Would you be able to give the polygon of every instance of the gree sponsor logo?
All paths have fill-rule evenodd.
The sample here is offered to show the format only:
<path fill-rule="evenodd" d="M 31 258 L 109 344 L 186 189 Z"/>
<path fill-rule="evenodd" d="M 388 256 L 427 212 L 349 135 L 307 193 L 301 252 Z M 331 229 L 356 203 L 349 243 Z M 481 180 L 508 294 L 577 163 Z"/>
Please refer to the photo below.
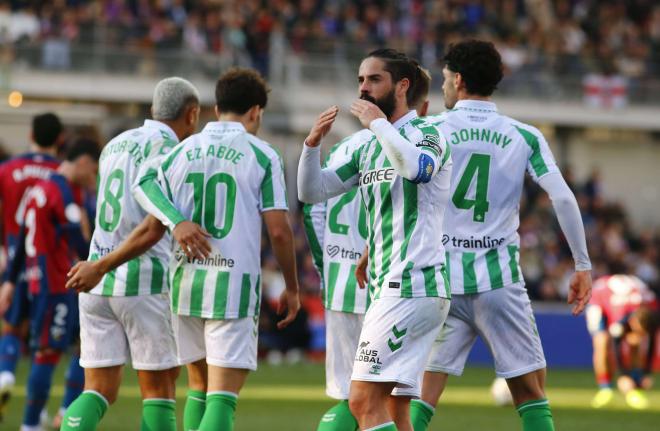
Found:
<path fill-rule="evenodd" d="M 384 168 L 382 169 L 377 169 L 368 171 L 360 175 L 358 184 L 360 187 L 378 183 L 387 182 L 393 182 L 396 176 L 395 168 Z"/>
<path fill-rule="evenodd" d="M 442 240 L 443 245 L 451 245 L 452 247 L 463 248 L 470 248 L 474 249 L 479 248 L 486 248 L 491 249 L 500 247 L 505 242 L 505 238 L 492 238 L 489 236 L 484 236 L 480 238 L 475 238 L 473 235 L 468 238 L 451 237 L 444 233 Z"/>
<path fill-rule="evenodd" d="M 353 249 L 347 249 L 340 246 L 330 244 L 326 246 L 326 252 L 330 258 L 336 258 L 357 261 L 362 255 L 362 253 L 357 251 Z"/>

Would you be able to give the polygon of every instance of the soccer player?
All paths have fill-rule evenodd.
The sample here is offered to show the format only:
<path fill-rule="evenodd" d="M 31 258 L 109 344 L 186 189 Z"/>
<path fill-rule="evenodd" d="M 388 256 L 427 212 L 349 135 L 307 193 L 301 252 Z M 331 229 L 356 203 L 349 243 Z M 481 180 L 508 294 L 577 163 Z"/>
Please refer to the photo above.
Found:
<path fill-rule="evenodd" d="M 589 300 L 591 288 L 590 262 L 580 213 L 574 196 L 564 180 L 541 133 L 533 127 L 500 114 L 490 98 L 502 76 L 502 62 L 499 54 L 491 43 L 472 40 L 454 44 L 445 56 L 443 92 L 448 111 L 427 121 L 437 125 L 449 142 L 454 162 L 449 203 L 445 214 L 444 235 L 435 237 L 446 246 L 449 278 L 452 292 L 452 304 L 447 321 L 434 345 L 425 373 L 421 400 L 413 403 L 413 420 L 416 431 L 426 429 L 449 375 L 461 375 L 469 352 L 479 333 L 494 355 L 497 376 L 506 378 L 525 431 L 554 430 L 550 407 L 544 393 L 545 359 L 519 264 L 518 209 L 525 171 L 549 194 L 560 225 L 572 251 L 576 271 L 571 281 L 568 302 L 574 303 L 573 314 L 581 313 Z"/>
<path fill-rule="evenodd" d="M 177 367 L 176 350 L 170 317 L 167 272 L 170 255 L 170 243 L 168 235 L 142 255 L 108 272 L 89 293 L 80 293 L 81 364 L 85 369 L 85 390 L 67 410 L 62 429 L 94 430 L 110 404 L 116 400 L 122 376 L 123 366 L 130 357 L 137 374 L 143 400 L 142 417 L 143 430 L 172 430 L 176 428 L 173 368 Z M 99 181 L 99 195 L 96 213 L 96 229 L 92 237 L 89 260 L 94 261 L 116 248 L 148 215 L 132 197 L 132 186 L 148 168 L 156 169 L 170 150 L 181 141 L 195 132 L 199 116 L 199 96 L 195 87 L 187 80 L 174 77 L 161 80 L 154 89 L 151 111 L 153 120 L 146 120 L 141 127 L 125 131 L 114 138 L 105 146 L 100 158 Z"/>
<path fill-rule="evenodd" d="M 408 108 L 407 95 L 415 86 L 421 72 L 419 67 L 402 54 L 390 49 L 381 49 L 370 53 L 361 63 L 358 74 L 360 97 L 351 107 L 351 111 L 374 135 L 350 152 L 322 169 L 320 165 L 320 140 L 330 129 L 338 113 L 337 107 L 331 107 L 320 115 L 305 142 L 300 160 L 298 176 L 298 191 L 301 202 L 316 203 L 347 192 L 358 185 L 367 214 L 370 279 L 373 300 L 365 315 L 353 366 L 348 406 L 362 429 L 395 430 L 412 430 L 409 413 L 409 401 L 414 392 L 422 367 L 449 308 L 449 288 L 444 271 L 444 251 L 441 242 L 433 240 L 441 232 L 444 209 L 448 195 L 451 164 L 445 141 L 434 127 L 419 119 L 415 111 Z M 404 396 L 390 397 L 395 386 L 413 392 Z"/>
<path fill-rule="evenodd" d="M 36 115 L 32 120 L 31 143 L 30 152 L 18 156 L 0 165 L 0 200 L 3 212 L 2 221 L 3 235 L 2 239 L 5 255 L 10 260 L 14 257 L 20 230 L 20 224 L 23 219 L 24 208 L 21 204 L 24 193 L 38 181 L 44 179 L 59 166 L 59 161 L 55 158 L 58 148 L 63 141 L 63 127 L 58 117 L 51 113 Z M 27 284 L 21 275 L 11 297 L 8 287 L 0 292 L 0 308 L 7 311 L 2 313 L 2 335 L 0 339 L 0 421 L 3 409 L 9 401 L 10 392 L 15 382 L 15 371 L 21 349 L 22 329 L 29 316 Z M 7 281 L 8 270 L 3 275 L 3 282 Z"/>
<path fill-rule="evenodd" d="M 67 151 L 66 161 L 61 164 L 56 172 L 51 172 L 47 179 L 40 180 L 27 192 L 24 217 L 15 255 L 11 261 L 7 288 L 13 290 L 22 266 L 25 265 L 26 280 L 31 297 L 30 310 L 30 346 L 33 353 L 33 358 L 27 385 L 27 399 L 21 431 L 40 431 L 40 415 L 48 399 L 53 372 L 60 359 L 62 353 L 71 343 L 77 333 L 78 319 L 76 295 L 65 290 L 65 280 L 73 258 L 87 255 L 90 227 L 82 208 L 84 190 L 94 188 L 98 167 L 99 150 L 95 142 L 83 139 L 75 142 Z"/>
<path fill-rule="evenodd" d="M 323 415 L 318 427 L 318 431 L 356 430 L 358 425 L 348 406 L 351 373 L 365 311 L 371 300 L 367 289 L 358 289 L 354 273 L 357 262 L 364 250 L 367 235 L 366 212 L 356 187 L 346 193 L 332 198 L 325 202 L 303 206 L 305 229 L 316 268 L 321 276 L 326 328 L 326 394 L 340 401 Z M 364 129 L 338 142 L 330 151 L 325 163 L 331 166 L 337 158 L 353 153 L 357 147 L 374 135 L 369 129 Z M 431 76 L 423 69 L 418 82 L 409 94 L 409 105 L 421 116 L 426 115 L 428 108 L 428 98 Z"/>
<path fill-rule="evenodd" d="M 612 401 L 614 394 L 612 380 L 617 367 L 621 375 L 618 380 L 618 387 L 624 394 L 628 405 L 636 409 L 648 409 L 648 401 L 643 391 L 651 388 L 652 382 L 651 374 L 655 350 L 655 340 L 658 324 L 657 302 L 655 296 L 645 283 L 635 276 L 618 274 L 599 278 L 594 283 L 593 295 L 586 311 L 588 329 L 592 336 L 594 352 L 593 365 L 596 379 L 600 388 L 591 403 L 594 408 L 606 407 Z M 629 361 L 624 361 L 622 348 L 625 343 L 629 348 Z"/>
<path fill-rule="evenodd" d="M 262 219 L 266 226 L 276 258 L 282 269 L 287 288 L 281 295 L 278 313 L 289 311 L 278 327 L 283 328 L 293 321 L 300 307 L 292 233 L 289 223 L 282 163 L 280 156 L 270 145 L 256 137 L 267 101 L 267 86 L 259 74 L 252 69 L 230 69 L 216 84 L 216 114 L 219 121 L 208 123 L 202 132 L 191 136 L 176 147 L 156 171 L 149 171 L 133 190 L 140 205 L 171 230 L 187 219 L 206 229 L 210 248 L 206 250 L 201 242 L 191 240 L 192 236 L 183 236 L 170 262 L 171 292 L 174 331 L 179 363 L 189 364 L 189 391 L 184 414 L 184 429 L 189 430 L 232 430 L 237 399 L 249 371 L 257 367 L 257 336 L 261 289 L 260 264 L 260 244 Z M 141 235 L 131 235 L 118 249 L 93 263 L 92 272 L 105 273 L 131 254 L 126 251 Z M 73 272 L 68 285 L 75 289 L 87 287 L 89 265 L 80 264 Z M 147 225 L 144 232 L 153 230 Z"/>

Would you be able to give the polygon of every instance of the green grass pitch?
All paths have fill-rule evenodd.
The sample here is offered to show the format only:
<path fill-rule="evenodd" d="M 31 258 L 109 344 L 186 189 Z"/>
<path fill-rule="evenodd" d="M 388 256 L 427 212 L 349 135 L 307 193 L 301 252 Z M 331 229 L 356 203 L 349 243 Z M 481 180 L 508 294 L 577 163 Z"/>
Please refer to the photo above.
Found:
<path fill-rule="evenodd" d="M 323 366 L 318 364 L 308 364 L 275 367 L 261 364 L 259 370 L 250 376 L 239 400 L 236 416 L 236 431 L 278 430 L 297 431 L 314 431 L 319 418 L 334 403 L 325 396 Z M 550 370 L 548 377 L 548 394 L 551 402 L 557 430 L 566 431 L 596 430 L 601 431 L 631 431 L 656 430 L 660 421 L 660 391 L 656 390 L 650 393 L 651 408 L 645 412 L 631 411 L 620 396 L 608 409 L 596 411 L 589 407 L 589 402 L 595 391 L 592 374 L 588 371 Z M 489 368 L 469 368 L 461 378 L 450 378 L 448 389 L 439 404 L 430 430 L 457 431 L 471 430 L 508 431 L 521 429 L 519 419 L 512 407 L 497 407 L 493 405 L 488 388 L 494 376 Z M 139 430 L 141 404 L 139 392 L 134 372 L 127 368 L 119 400 L 109 410 L 101 423 L 100 430 Z M 25 398 L 25 386 L 28 363 L 20 362 L 18 372 L 18 384 L 6 413 L 5 421 L 0 426 L 1 430 L 18 430 Z M 56 376 L 49 406 L 50 415 L 55 414 L 63 393 L 63 373 L 65 367 L 61 363 Z M 185 392 L 185 371 L 179 378 L 177 408 L 180 422 Z"/>

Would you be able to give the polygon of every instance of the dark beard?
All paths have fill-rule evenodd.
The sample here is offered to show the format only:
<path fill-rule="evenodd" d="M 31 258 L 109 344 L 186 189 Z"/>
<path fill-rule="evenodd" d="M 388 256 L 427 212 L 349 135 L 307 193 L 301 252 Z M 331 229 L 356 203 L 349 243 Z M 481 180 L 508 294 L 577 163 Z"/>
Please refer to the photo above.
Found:
<path fill-rule="evenodd" d="M 395 93 L 393 88 L 391 91 L 382 98 L 378 100 L 371 96 L 365 93 L 360 94 L 360 99 L 368 101 L 375 104 L 386 116 L 389 119 L 392 115 L 396 107 Z"/>

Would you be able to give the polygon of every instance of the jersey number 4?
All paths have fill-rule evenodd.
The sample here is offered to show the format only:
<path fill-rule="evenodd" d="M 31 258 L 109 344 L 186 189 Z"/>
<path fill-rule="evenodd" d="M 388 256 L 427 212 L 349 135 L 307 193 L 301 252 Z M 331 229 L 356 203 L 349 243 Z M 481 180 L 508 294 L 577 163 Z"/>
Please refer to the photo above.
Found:
<path fill-rule="evenodd" d="M 483 223 L 489 208 L 488 193 L 490 162 L 491 155 L 474 153 L 472 154 L 452 196 L 452 201 L 456 208 L 467 210 L 473 209 L 473 221 Z M 467 194 L 476 176 L 476 184 L 474 190 L 474 199 L 467 198 Z"/>

